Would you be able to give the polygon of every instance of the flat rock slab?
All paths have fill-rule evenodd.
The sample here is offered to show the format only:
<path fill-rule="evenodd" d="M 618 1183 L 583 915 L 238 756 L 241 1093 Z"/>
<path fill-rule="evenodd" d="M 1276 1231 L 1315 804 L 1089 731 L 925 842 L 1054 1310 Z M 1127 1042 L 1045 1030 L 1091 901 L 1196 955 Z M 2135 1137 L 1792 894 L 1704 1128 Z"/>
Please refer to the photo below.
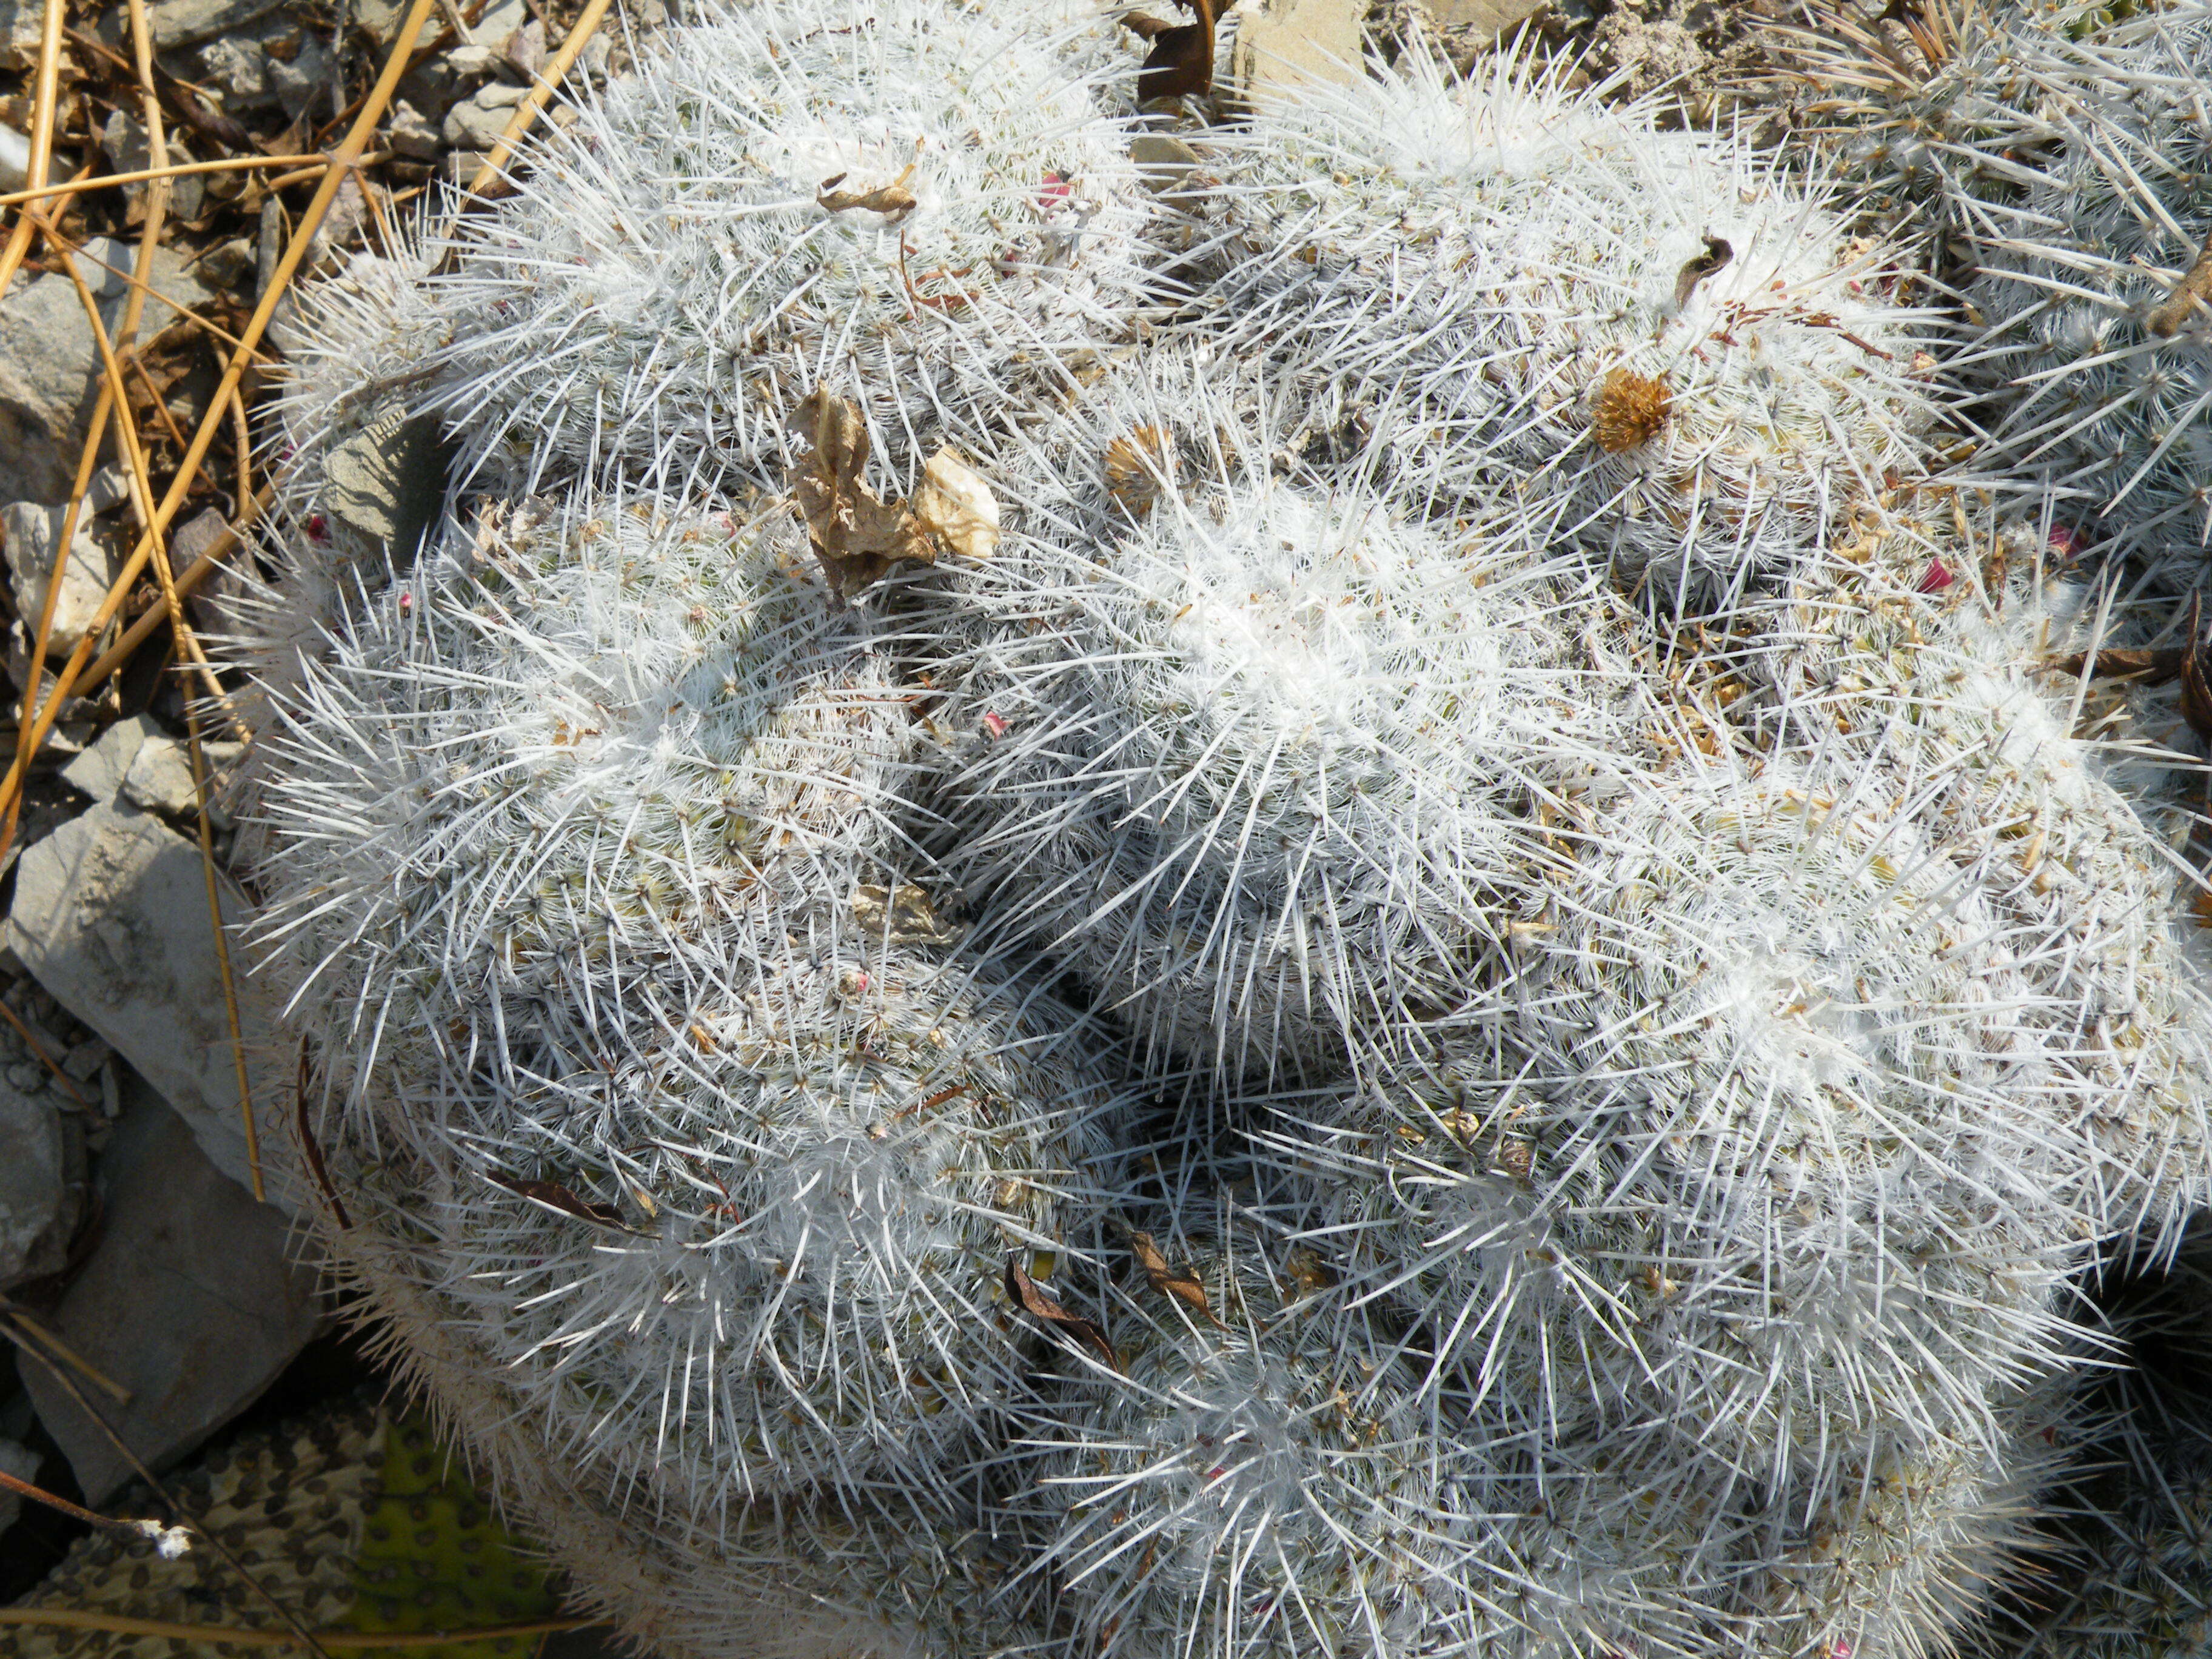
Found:
<path fill-rule="evenodd" d="M 26 1094 L 0 1081 L 0 1287 L 57 1272 L 64 1267 L 78 1207 L 79 1193 L 72 1187 L 61 1113 L 51 1094 Z"/>
<path fill-rule="evenodd" d="M 64 274 L 18 271 L 0 299 L 0 456 L 9 457 L 6 497 L 51 503 L 67 499 L 103 374 L 93 332 L 73 284 Z M 120 324 L 132 265 L 136 246 L 116 239 L 94 237 L 74 258 L 110 330 Z M 214 296 L 183 256 L 166 247 L 157 251 L 149 281 L 155 295 L 144 307 L 139 338 L 149 340 L 177 317 L 171 299 L 186 307 L 202 306 Z"/>
<path fill-rule="evenodd" d="M 204 1156 L 191 1128 L 138 1079 L 127 1077 L 124 1109 L 100 1169 L 106 1207 L 100 1239 L 45 1323 L 88 1364 L 131 1395 L 122 1404 L 81 1377 L 71 1378 L 140 1458 L 158 1471 L 184 1457 L 258 1397 L 317 1332 L 320 1321 L 314 1272 L 288 1255 L 289 1226 L 280 1210 L 259 1204 Z M 130 1464 L 41 1364 L 24 1359 L 21 1373 L 40 1419 L 70 1462 L 89 1504 L 100 1507 L 134 1477 Z"/>
<path fill-rule="evenodd" d="M 1237 100 L 1253 108 L 1297 96 L 1317 84 L 1346 84 L 1362 75 L 1367 0 L 1255 0 L 1239 9 L 1237 29 L 1231 53 L 1231 79 Z"/>
<path fill-rule="evenodd" d="M 122 1054 L 182 1116 L 216 1167 L 250 1190 L 251 1175 L 220 968 L 199 848 L 149 813 L 99 803 L 23 853 L 5 937 L 30 974 L 64 1006 Z M 271 1051 L 271 1030 L 240 950 L 234 947 L 234 972 L 260 1141 L 265 1149 L 276 1146 L 280 1081 L 256 1064 Z M 290 1192 L 274 1158 L 263 1157 L 268 1194 L 290 1206 Z M 245 913 L 246 902 L 230 884 L 219 882 L 226 924 Z"/>

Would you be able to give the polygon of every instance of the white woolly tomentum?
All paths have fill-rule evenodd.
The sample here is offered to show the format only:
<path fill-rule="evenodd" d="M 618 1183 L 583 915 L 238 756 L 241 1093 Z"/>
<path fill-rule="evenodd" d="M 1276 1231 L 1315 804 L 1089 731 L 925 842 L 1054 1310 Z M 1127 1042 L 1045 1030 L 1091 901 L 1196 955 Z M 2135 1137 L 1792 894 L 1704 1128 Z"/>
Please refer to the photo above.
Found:
<path fill-rule="evenodd" d="M 1104 1656 L 1385 1655 L 1409 1651 L 1462 1593 L 1454 1586 L 1442 1469 L 1454 1454 L 1435 1437 L 1386 1340 L 1363 1319 L 1334 1315 L 1325 1294 L 1270 1263 L 1259 1239 L 1237 1235 L 1227 1244 L 1162 1239 L 1156 1247 L 1183 1291 L 1152 1285 L 1143 1273 L 1113 1292 L 1103 1323 L 1117 1350 L 1117 1370 L 1093 1363 L 1086 1377 L 1065 1383 L 1065 1406 L 1016 1446 L 1025 1487 L 1016 1512 L 1046 1528 L 1048 1553 L 1085 1650 Z"/>
<path fill-rule="evenodd" d="M 1098 1040 L 1080 1018 L 988 962 L 861 950 L 821 954 L 734 952 L 711 976 L 640 975 L 610 986 L 596 1026 L 544 1034 L 548 1048 L 579 1054 L 570 1070 L 449 1102 L 434 1126 L 418 1107 L 412 1124 L 425 1154 L 392 1201 L 406 1211 L 416 1273 L 562 1454 L 643 1486 L 702 1523 L 752 1497 L 828 1480 L 862 1481 L 887 1470 L 925 1486 L 969 1453 L 981 1419 L 1014 1388 L 1022 1334 L 1003 1286 L 1008 1261 L 1087 1247 L 1100 1206 L 1093 1167 L 1114 1142 L 1123 1097 L 1093 1054 Z M 351 1159 L 336 1172 L 346 1188 L 374 1174 Z"/>
<path fill-rule="evenodd" d="M 881 461 L 904 486 L 945 434 L 966 436 L 1127 330 L 1149 284 L 1142 235 L 1152 210 L 1120 120 L 1103 113 L 1097 81 L 1018 20 L 924 0 L 819 4 L 781 1 L 718 12 L 651 46 L 639 72 L 611 85 L 569 130 L 540 144 L 514 199 L 450 245 L 456 268 L 432 284 L 448 338 L 435 400 L 475 456 L 532 483 L 552 471 L 611 466 L 688 487 L 726 477 L 781 487 L 788 415 L 817 386 L 858 401 Z"/>
<path fill-rule="evenodd" d="M 1534 819 L 1565 787 L 1622 763 L 1609 752 L 1613 692 L 1578 653 L 1570 608 L 1585 592 L 1504 526 L 1430 527 L 1409 521 L 1358 481 L 1331 488 L 1318 476 L 1273 477 L 1222 443 L 1203 408 L 1130 426 L 1109 444 L 1074 437 L 1075 488 L 1030 502 L 1024 534 L 957 592 L 957 732 L 945 815 L 964 827 L 949 861 L 963 884 L 1071 963 L 1155 1049 L 1237 1074 L 1329 1073 L 1423 998 L 1441 996 L 1495 947 L 1529 869 L 1547 856 Z M 1103 462 L 1107 488 L 1081 477 Z"/>
<path fill-rule="evenodd" d="M 1660 131 L 1650 108 L 1614 111 L 1507 56 L 1472 87 L 1448 87 L 1431 66 L 1269 106 L 1224 155 L 1225 211 L 1239 234 L 1212 292 L 1235 299 L 1225 325 L 1235 337 L 1265 339 L 1299 371 L 1366 410 L 1380 439 L 1395 450 L 1408 495 L 1448 500 L 1517 495 L 1529 513 L 1656 580 L 1724 591 L 1810 547 L 1890 470 L 1915 471 L 1935 410 L 1918 344 L 1929 319 L 1905 301 L 1896 256 L 1879 245 L 1852 243 L 1825 198 L 1736 140 Z"/>
<path fill-rule="evenodd" d="M 560 501 L 489 507 L 434 555 L 374 592 L 360 590 L 324 658 L 283 664 L 295 688 L 271 681 L 282 724 L 264 742 L 257 872 L 266 902 L 256 925 L 264 967 L 351 1088 L 369 1094 L 380 1056 L 398 1067 L 403 1088 L 423 1087 L 436 1069 L 501 1068 L 508 1035 L 543 997 L 590 999 L 600 975 L 692 950 L 714 929 L 745 928 L 780 943 L 787 931 L 832 927 L 900 843 L 896 823 L 912 749 L 910 716 L 885 629 L 866 611 L 836 611 L 793 526 L 666 509 L 655 497 L 583 491 Z"/>
<path fill-rule="evenodd" d="M 1609 812 L 1604 838 L 1573 884 L 1562 886 L 1529 1006 L 1530 1042 L 1586 1089 L 1636 1109 L 1635 1164 L 1668 1194 L 1665 1249 L 1638 1343 L 1680 1419 L 1782 1471 L 1828 1467 L 1838 1449 L 1875 1432 L 1965 1434 L 1985 1421 L 1992 1393 L 2058 1362 L 2069 1279 L 2103 1228 L 2098 1164 L 2080 1126 L 2095 1100 L 2072 1068 L 2067 1012 L 2020 966 L 2014 929 L 1910 813 L 1774 763 L 1754 781 L 1723 767 L 1687 767 Z"/>
<path fill-rule="evenodd" d="M 2180 553 L 2168 583 L 2185 590 L 2201 574 L 2202 550 L 2212 542 L 2212 298 L 2174 294 L 2212 236 L 2212 140 L 2201 93 L 2212 65 L 2212 7 L 2195 1 L 2157 8 L 2076 43 L 2057 31 L 2039 35 L 2030 71 L 2042 89 L 2053 138 L 2016 205 L 1990 214 L 1994 223 L 1976 250 L 1982 273 L 1969 294 L 1985 327 L 1971 354 L 1972 372 L 1996 386 L 2006 406 L 1999 434 L 2009 458 L 2078 494 L 2126 547 L 2152 558 Z"/>

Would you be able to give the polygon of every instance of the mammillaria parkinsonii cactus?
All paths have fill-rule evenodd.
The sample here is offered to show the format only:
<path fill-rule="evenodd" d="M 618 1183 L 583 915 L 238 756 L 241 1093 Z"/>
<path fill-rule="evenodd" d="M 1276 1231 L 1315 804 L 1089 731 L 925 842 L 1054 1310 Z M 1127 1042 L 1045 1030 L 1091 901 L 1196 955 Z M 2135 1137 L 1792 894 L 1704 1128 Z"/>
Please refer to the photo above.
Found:
<path fill-rule="evenodd" d="M 2184 799 L 2147 744 L 2119 755 L 2076 728 L 2090 699 L 2178 695 L 2083 687 L 2050 652 L 2095 625 L 2058 541 L 1990 476 L 1929 476 L 1942 409 L 1905 242 L 1854 239 L 1882 206 L 1505 55 L 1455 86 L 1421 60 L 1200 133 L 1174 191 L 1147 193 L 1098 29 L 926 0 L 771 0 L 687 28 L 535 155 L 520 196 L 344 289 L 295 413 L 298 587 L 260 656 L 276 723 L 255 761 L 258 935 L 302 1048 L 325 1237 L 403 1362 L 594 1601 L 673 1659 L 849 1656 L 1778 1655 L 1906 1659 L 1966 1639 L 2037 1547 L 2039 1495 L 2078 1462 L 2100 1263 L 2170 1247 L 2211 1188 L 2205 1000 L 2178 864 L 2160 849 Z M 324 452 L 345 435 L 349 354 L 368 395 L 442 426 L 461 463 L 427 549 L 301 546 Z M 948 441 L 1000 526 L 923 574 L 842 539 L 909 520 Z"/>

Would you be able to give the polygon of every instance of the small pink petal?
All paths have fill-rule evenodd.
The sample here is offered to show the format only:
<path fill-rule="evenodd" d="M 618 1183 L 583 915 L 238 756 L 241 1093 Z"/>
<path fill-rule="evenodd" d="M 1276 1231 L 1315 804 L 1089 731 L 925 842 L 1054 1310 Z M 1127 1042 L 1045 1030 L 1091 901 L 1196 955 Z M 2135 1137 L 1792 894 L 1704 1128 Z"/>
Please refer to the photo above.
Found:
<path fill-rule="evenodd" d="M 1009 729 L 1007 722 L 994 712 L 986 712 L 982 718 L 982 722 L 990 738 L 994 740 L 1002 738 Z"/>
<path fill-rule="evenodd" d="M 1917 592 L 1925 595 L 1938 592 L 1951 585 L 1955 579 L 1953 573 L 1940 559 L 1931 561 L 1917 586 Z M 1848 1659 L 1846 1655 L 1838 1659 Z"/>

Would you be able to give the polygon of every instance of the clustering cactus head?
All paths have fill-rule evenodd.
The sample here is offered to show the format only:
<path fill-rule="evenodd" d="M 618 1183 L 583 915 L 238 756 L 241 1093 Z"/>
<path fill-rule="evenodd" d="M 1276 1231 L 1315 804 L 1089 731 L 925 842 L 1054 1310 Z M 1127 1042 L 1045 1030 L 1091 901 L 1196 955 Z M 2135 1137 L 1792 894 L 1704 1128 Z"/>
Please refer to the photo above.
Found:
<path fill-rule="evenodd" d="M 2212 1131 L 2203 1109 L 2212 1057 L 2194 902 L 2200 888 L 2178 849 L 2195 820 L 2197 763 L 2170 745 L 2195 743 L 2175 712 L 2176 688 L 2098 690 L 2058 665 L 2101 641 L 2115 651 L 2129 641 L 2106 629 L 2106 610 L 2064 574 L 2040 526 L 2006 526 L 1942 512 L 1885 516 L 1832 559 L 1801 568 L 1763 616 L 1746 656 L 1756 690 L 1734 706 L 1771 744 L 1857 777 L 1860 796 L 1904 804 L 1976 889 L 2015 972 L 2033 988 L 2039 1024 L 2094 1123 L 2093 1208 L 2099 1232 L 2169 1234 L 2192 1206 L 2205 1202 Z"/>
<path fill-rule="evenodd" d="M 1393 1358 L 1364 1320 L 1334 1316 L 1325 1292 L 1271 1262 L 1261 1240 L 1240 1232 L 1216 1241 L 1136 1238 L 1147 1267 L 1129 1288 L 1114 1290 L 1103 1324 L 1115 1349 L 1115 1366 L 1096 1361 L 1064 1387 L 1066 1407 L 1024 1441 L 1022 1514 L 1043 1517 L 1072 1616 L 1088 1650 L 1104 1655 L 1382 1655 L 1410 1650 L 1462 1593 L 1454 1584 L 1442 1472 L 1453 1454 L 1436 1438 Z"/>
<path fill-rule="evenodd" d="M 1485 85 L 1453 88 L 1422 58 L 1410 71 L 1267 109 L 1229 154 L 1229 210 L 1256 253 L 1214 282 L 1243 302 L 1232 326 L 1273 344 L 1311 376 L 1365 389 L 1370 419 L 1399 452 L 1407 492 L 1450 501 L 1513 493 L 1535 514 L 1663 584 L 1726 590 L 1818 542 L 1890 469 L 1917 470 L 1935 405 L 1919 343 L 1929 319 L 1903 300 L 1904 273 L 1888 248 L 1850 241 L 1825 198 L 1735 140 L 1661 131 L 1650 109 L 1613 111 L 1506 60 Z"/>
<path fill-rule="evenodd" d="M 1983 275 L 1970 291 L 1985 328 L 1967 362 L 1999 392 L 2005 408 L 1998 434 L 2009 456 L 2080 494 L 2112 535 L 2154 562 L 2169 550 L 2179 556 L 2166 580 L 2179 589 L 2195 585 L 2212 531 L 2212 264 L 2203 257 L 2212 229 L 2212 181 L 2200 91 L 2212 66 L 2212 6 L 2188 3 L 2158 8 L 2078 43 L 2055 31 L 2036 36 L 2031 72 L 2043 93 L 2054 138 L 2016 205 L 2000 214 L 1977 252 Z"/>
<path fill-rule="evenodd" d="M 1565 614 L 1589 585 L 1568 579 L 1504 524 L 1443 528 L 1407 521 L 1369 486 L 1269 473 L 1263 453 L 1225 451 L 1206 400 L 1176 416 L 1137 407 L 1111 439 L 1051 434 L 1076 477 L 1028 492 L 1027 533 L 953 597 L 965 648 L 954 665 L 957 732 L 945 815 L 964 828 L 948 859 L 966 888 L 1024 923 L 1159 1050 L 1237 1075 L 1341 1071 L 1357 1047 L 1494 951 L 1530 867 L 1546 856 L 1537 816 L 1571 781 L 1626 763 L 1607 739 L 1619 720 Z"/>
<path fill-rule="evenodd" d="M 885 882 L 875 861 L 895 854 L 913 735 L 888 630 L 868 612 L 832 611 L 805 546 L 790 524 L 667 508 L 659 497 L 579 489 L 561 499 L 490 507 L 414 569 L 356 599 L 323 659 L 287 658 L 269 679 L 283 725 L 264 741 L 259 937 L 296 1019 L 314 1031 L 331 1082 L 368 1098 L 377 1060 L 404 1049 L 402 1094 L 427 1086 L 428 1066 L 499 1071 L 513 1022 L 502 1009 L 550 994 L 582 997 L 628 966 L 684 953 L 718 928 L 757 927 L 772 938 L 838 925 L 860 886 Z"/>
<path fill-rule="evenodd" d="M 651 46 L 648 70 L 613 84 L 571 129 L 540 145 L 514 203 L 450 245 L 458 266 L 434 286 L 449 339 L 436 404 L 466 428 L 470 454 L 530 483 L 560 471 L 609 467 L 684 488 L 724 478 L 781 487 L 786 416 L 817 386 L 859 402 L 878 453 L 895 473 L 917 467 L 945 432 L 966 434 L 1124 331 L 1147 286 L 1142 234 L 1151 210 L 1121 122 L 1103 112 L 1096 78 L 1014 20 L 930 0 L 825 6 L 786 1 L 720 12 Z"/>
<path fill-rule="evenodd" d="M 1005 1284 L 1008 1263 L 1080 1248 L 1100 1209 L 1095 1168 L 1114 1140 L 1123 1096 L 1094 1058 L 1085 1021 L 981 962 L 939 961 L 896 949 L 804 958 L 796 951 L 738 957 L 690 987 L 640 975 L 614 988 L 595 1031 L 536 1033 L 543 1045 L 592 1055 L 568 1073 L 450 1106 L 441 1135 L 417 1127 L 424 1157 L 386 1200 L 405 1209 L 426 1287 L 489 1358 L 550 1443 L 702 1518 L 753 1495 L 893 1470 L 925 1485 L 957 1456 L 1013 1384 L 1019 1361 Z M 374 1164 L 333 1154 L 346 1183 L 378 1179 Z"/>
<path fill-rule="evenodd" d="M 1632 1102 L 1642 1133 L 1628 1162 L 1651 1171 L 1670 1194 L 1658 1297 L 1640 1323 L 1654 1378 L 1690 1421 L 1784 1469 L 1818 1467 L 1839 1446 L 1876 1431 L 1963 1433 L 1985 1422 L 1993 1391 L 2027 1380 L 2060 1358 L 2066 1281 L 2103 1225 L 2092 1151 L 2081 1136 L 2063 1013 L 2019 966 L 2011 931 L 1925 827 L 1893 804 L 1774 762 L 1754 779 L 1723 767 L 1686 768 L 1608 814 L 1607 841 L 1558 900 L 1556 931 L 1546 936 L 1530 1045 L 1591 1092 Z"/>

